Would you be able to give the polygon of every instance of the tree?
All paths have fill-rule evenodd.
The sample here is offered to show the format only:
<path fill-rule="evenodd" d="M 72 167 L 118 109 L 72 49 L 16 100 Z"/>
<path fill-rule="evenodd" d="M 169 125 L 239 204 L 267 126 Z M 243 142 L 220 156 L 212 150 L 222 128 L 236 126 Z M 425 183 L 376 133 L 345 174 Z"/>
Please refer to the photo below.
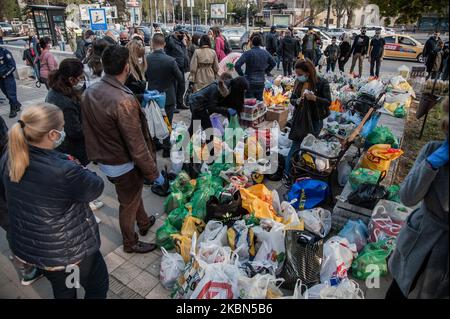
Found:
<path fill-rule="evenodd" d="M 398 17 L 396 20 L 397 23 L 409 23 L 414 22 L 421 18 L 424 13 L 434 13 L 439 15 L 442 17 L 448 16 L 449 5 L 447 0 L 388 0 L 390 1 L 382 0 L 372 0 L 373 3 L 379 6 L 381 16 L 388 18 L 393 18 Z"/>
<path fill-rule="evenodd" d="M 20 9 L 18 5 L 17 0 L 2 0 L 2 4 L 0 7 L 0 20 L 8 19 L 9 20 L 20 17 Z"/>
<path fill-rule="evenodd" d="M 359 8 L 363 5 L 365 1 L 363 0 L 343 0 L 345 4 L 345 8 L 347 16 L 347 23 L 346 28 L 350 29 L 351 27 L 352 22 L 353 18 L 353 11 Z"/>
<path fill-rule="evenodd" d="M 322 12 L 327 9 L 328 1 L 329 0 L 311 0 L 310 3 L 310 20 L 313 21 L 316 15 Z"/>
<path fill-rule="evenodd" d="M 346 0 L 331 0 L 331 3 L 334 15 L 335 15 L 337 20 L 336 23 L 336 27 L 339 28 L 340 28 L 340 23 L 346 12 Z"/>

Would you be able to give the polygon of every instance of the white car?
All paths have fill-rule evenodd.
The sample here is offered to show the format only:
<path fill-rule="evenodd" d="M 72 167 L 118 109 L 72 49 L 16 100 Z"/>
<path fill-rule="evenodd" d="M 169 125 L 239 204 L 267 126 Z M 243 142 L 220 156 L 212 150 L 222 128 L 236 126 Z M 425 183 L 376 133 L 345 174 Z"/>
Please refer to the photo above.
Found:
<path fill-rule="evenodd" d="M 342 28 L 331 28 L 326 31 L 325 32 L 330 36 L 336 36 L 336 38 L 339 38 L 344 32 L 345 34 L 345 30 Z"/>
<path fill-rule="evenodd" d="M 313 29 L 314 32 L 319 35 L 322 43 L 322 49 L 324 49 L 329 45 L 332 43 L 332 36 L 331 36 L 325 32 L 317 29 Z M 308 28 L 306 28 L 300 27 L 302 28 L 294 28 L 294 35 L 296 35 L 302 39 L 303 39 L 304 35 L 308 32 Z M 340 41 L 337 36 L 336 43 L 338 44 L 342 41 Z"/>

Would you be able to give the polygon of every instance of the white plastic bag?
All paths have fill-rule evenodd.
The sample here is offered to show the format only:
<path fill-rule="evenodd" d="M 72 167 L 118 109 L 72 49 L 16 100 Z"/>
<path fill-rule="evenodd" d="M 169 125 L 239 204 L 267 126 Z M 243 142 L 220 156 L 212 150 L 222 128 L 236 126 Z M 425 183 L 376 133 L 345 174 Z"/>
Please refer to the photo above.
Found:
<path fill-rule="evenodd" d="M 282 212 L 282 208 L 281 207 L 279 195 L 277 191 L 276 190 L 272 190 L 272 205 L 274 209 L 277 214 L 277 215 L 281 216 Z"/>
<path fill-rule="evenodd" d="M 238 279 L 239 299 L 265 299 L 267 294 L 268 289 L 270 285 L 275 286 L 273 287 L 278 288 L 278 283 L 281 279 L 276 279 L 274 275 L 268 274 L 262 275 L 257 273 L 254 277 L 250 278 L 244 275 L 239 275 Z"/>
<path fill-rule="evenodd" d="M 284 200 L 281 204 L 281 209 L 283 220 L 284 225 L 285 223 L 285 230 L 303 230 L 304 227 L 299 218 L 296 211 L 289 202 L 285 201 Z"/>
<path fill-rule="evenodd" d="M 226 246 L 226 247 L 217 244 L 213 242 L 203 242 L 199 244 L 197 258 L 209 264 L 218 263 L 229 263 L 231 259 L 231 248 Z"/>
<path fill-rule="evenodd" d="M 285 227 L 282 223 L 281 226 L 282 228 L 276 226 L 272 227 L 270 231 L 264 230 L 261 226 L 257 226 L 253 228 L 257 240 L 262 242 L 260 247 L 257 252 L 255 256 L 254 261 L 268 262 L 273 264 L 273 266 L 276 270 L 276 274 L 280 274 L 285 258 L 284 233 L 283 228 Z"/>
<path fill-rule="evenodd" d="M 198 283 L 191 295 L 189 299 L 237 299 L 239 295 L 238 284 L 239 269 L 236 264 L 220 263 L 207 264 L 200 260 L 199 261 L 200 266 L 205 269 L 205 273 L 202 279 Z"/>
<path fill-rule="evenodd" d="M 162 246 L 161 248 L 163 255 L 161 260 L 160 271 L 160 281 L 163 286 L 167 289 L 172 289 L 176 281 L 181 274 L 184 270 L 185 264 L 181 255 L 177 253 L 168 253 Z"/>
<path fill-rule="evenodd" d="M 248 228 L 244 220 L 239 220 L 234 223 L 232 227 L 236 233 L 236 237 L 235 235 L 236 240 L 234 244 L 235 250 L 241 260 L 248 260 L 250 256 L 249 257 L 249 253 L 248 232 Z M 230 246 L 232 246 L 233 247 L 234 246 L 230 244 Z"/>
<path fill-rule="evenodd" d="M 323 238 L 328 235 L 331 228 L 331 212 L 322 208 L 315 208 L 307 210 L 299 211 L 298 214 L 299 218 L 303 219 L 305 229 Z"/>
<path fill-rule="evenodd" d="M 169 130 L 164 120 L 160 107 L 154 101 L 150 101 L 144 108 L 148 125 L 149 127 L 150 135 L 154 138 L 158 138 L 156 139 L 162 140 L 169 136 Z"/>
<path fill-rule="evenodd" d="M 322 283 L 326 282 L 333 278 L 337 278 L 342 279 L 347 277 L 347 272 L 351 265 L 354 258 L 358 255 L 355 244 L 350 244 L 347 239 L 337 236 L 333 236 L 324 244 L 323 251 L 323 258 L 321 270 L 320 274 L 320 278 Z"/>
<path fill-rule="evenodd" d="M 326 285 L 323 289 L 320 290 L 320 298 L 323 299 L 364 299 L 364 292 L 360 289 L 358 283 L 353 280 L 346 278 L 341 281 L 339 285 L 335 286 L 330 286 Z"/>
<path fill-rule="evenodd" d="M 220 246 L 226 246 L 228 242 L 227 237 L 227 227 L 223 225 L 221 221 L 210 220 L 206 225 L 204 230 L 199 236 L 197 245 L 203 242 L 207 242 L 216 244 Z"/>

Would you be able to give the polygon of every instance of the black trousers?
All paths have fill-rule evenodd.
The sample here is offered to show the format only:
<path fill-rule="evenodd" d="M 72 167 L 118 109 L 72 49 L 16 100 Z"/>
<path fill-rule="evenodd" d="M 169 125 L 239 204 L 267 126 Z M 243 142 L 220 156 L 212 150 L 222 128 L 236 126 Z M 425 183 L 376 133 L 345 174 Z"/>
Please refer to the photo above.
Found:
<path fill-rule="evenodd" d="M 294 63 L 293 59 L 287 58 L 283 58 L 282 66 L 283 68 L 283 74 L 284 76 L 288 76 L 292 75 L 293 67 L 293 63 Z"/>
<path fill-rule="evenodd" d="M 371 58 L 370 63 L 370 76 L 374 76 L 379 77 L 380 70 L 381 64 L 381 59 L 379 58 Z M 374 66 L 375 68 L 375 73 L 374 70 Z"/>
<path fill-rule="evenodd" d="M 341 72 L 345 72 L 344 69 L 346 63 L 347 63 L 349 59 L 347 56 L 346 58 L 342 59 L 344 60 L 338 59 L 338 65 L 339 69 Z"/>
<path fill-rule="evenodd" d="M 204 110 L 206 111 L 202 111 L 192 112 L 191 124 L 189 128 L 189 132 L 190 136 L 192 136 L 195 128 L 195 130 L 197 130 L 199 126 L 194 127 L 194 121 L 199 121 L 200 119 L 200 123 L 202 130 L 205 130 L 212 127 L 212 125 L 208 111 Z"/>
<path fill-rule="evenodd" d="M 184 104 L 183 98 L 186 88 L 185 73 L 182 69 L 181 71 L 183 76 L 182 77 L 182 81 L 178 82 L 177 81 L 176 94 L 176 107 L 178 108 L 183 107 L 183 102 Z"/>
<path fill-rule="evenodd" d="M 108 288 L 109 290 L 109 277 L 106 265 L 102 255 L 99 250 L 96 253 L 84 259 L 78 264 L 79 272 L 79 284 L 85 289 L 85 299 L 106 299 Z M 49 280 L 52 286 L 55 299 L 76 299 L 77 297 L 76 288 L 71 288 L 67 287 L 66 280 L 70 283 L 74 283 L 68 276 L 74 276 L 75 272 L 65 272 L 65 270 L 59 271 L 48 271 L 44 270 L 43 272 L 45 277 Z"/>
<path fill-rule="evenodd" d="M 175 109 L 176 108 L 174 104 L 170 105 L 165 105 L 165 110 L 170 124 L 172 125 L 172 122 Z M 170 136 L 163 140 L 163 149 L 168 150 L 170 150 L 171 146 L 170 141 Z"/>

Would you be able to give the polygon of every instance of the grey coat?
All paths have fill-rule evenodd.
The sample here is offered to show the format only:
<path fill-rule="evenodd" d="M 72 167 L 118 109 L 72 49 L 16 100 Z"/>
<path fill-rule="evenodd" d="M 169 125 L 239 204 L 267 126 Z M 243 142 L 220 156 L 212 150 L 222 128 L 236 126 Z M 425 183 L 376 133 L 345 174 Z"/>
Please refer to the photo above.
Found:
<path fill-rule="evenodd" d="M 400 192 L 402 202 L 407 206 L 413 206 L 421 202 L 418 208 L 409 216 L 398 237 L 395 251 L 389 260 L 389 269 L 404 295 L 410 298 L 449 298 L 449 292 L 449 232 L 449 164 L 435 171 L 426 160 L 443 142 L 431 142 L 424 146 L 402 186 Z M 417 283 L 413 286 L 416 276 L 417 276 Z"/>

